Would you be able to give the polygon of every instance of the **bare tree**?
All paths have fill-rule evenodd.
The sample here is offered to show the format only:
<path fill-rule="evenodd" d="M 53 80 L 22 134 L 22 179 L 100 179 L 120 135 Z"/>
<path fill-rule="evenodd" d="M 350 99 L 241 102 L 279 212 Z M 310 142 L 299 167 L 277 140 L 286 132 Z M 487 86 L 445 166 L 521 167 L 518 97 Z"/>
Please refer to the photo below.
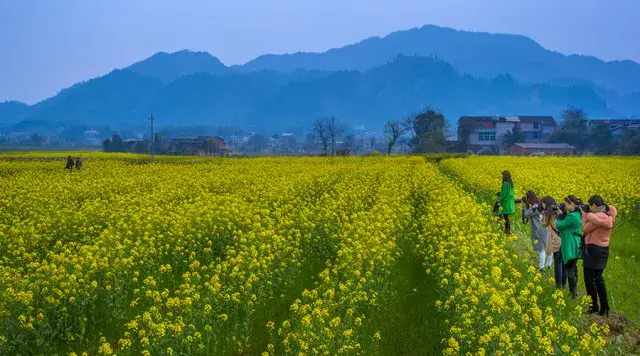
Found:
<path fill-rule="evenodd" d="M 327 132 L 328 132 L 331 143 L 331 152 L 332 156 L 335 156 L 335 146 L 336 138 L 345 130 L 344 126 L 340 124 L 335 116 L 332 116 L 327 119 L 325 124 Z"/>
<path fill-rule="evenodd" d="M 387 140 L 387 154 L 391 154 L 391 153 L 399 138 L 406 132 L 400 120 L 395 120 L 391 120 L 386 123 L 383 129 L 383 131 Z"/>
<path fill-rule="evenodd" d="M 312 130 L 314 139 L 319 139 L 323 146 L 323 151 L 324 155 L 327 155 L 328 144 L 329 140 L 329 133 L 327 125 L 324 120 L 318 120 L 313 123 L 313 128 Z"/>
<path fill-rule="evenodd" d="M 401 152 L 404 154 L 408 153 L 409 149 L 409 139 L 406 138 L 406 137 L 402 137 L 398 140 L 398 144 L 400 147 Z"/>
<path fill-rule="evenodd" d="M 371 136 L 369 139 L 370 149 L 371 152 L 373 152 L 375 147 L 376 141 L 377 141 L 375 136 Z"/>
<path fill-rule="evenodd" d="M 416 136 L 417 136 L 414 124 L 414 117 L 410 115 L 401 119 L 400 118 L 401 126 L 405 132 L 405 133 L 409 133 L 411 137 L 410 138 L 407 142 L 408 146 L 413 149 L 412 144 L 415 140 Z"/>
<path fill-rule="evenodd" d="M 353 134 L 351 134 L 346 136 L 343 143 L 343 147 L 347 154 L 350 154 L 354 146 L 355 142 L 355 135 Z"/>

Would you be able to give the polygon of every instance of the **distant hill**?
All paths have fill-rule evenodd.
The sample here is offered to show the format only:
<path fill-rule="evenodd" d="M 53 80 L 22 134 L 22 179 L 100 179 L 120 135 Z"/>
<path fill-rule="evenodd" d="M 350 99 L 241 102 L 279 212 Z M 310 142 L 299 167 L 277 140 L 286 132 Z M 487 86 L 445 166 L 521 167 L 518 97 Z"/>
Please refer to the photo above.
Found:
<path fill-rule="evenodd" d="M 141 75 L 128 70 L 115 70 L 107 75 L 77 84 L 61 91 L 58 95 L 40 102 L 30 107 L 28 119 L 85 123 L 117 124 L 148 116 L 156 105 L 156 98 L 166 88 L 160 80 Z"/>
<path fill-rule="evenodd" d="M 451 64 L 461 72 L 486 78 L 508 73 L 520 81 L 531 83 L 551 82 L 561 80 L 577 80 L 591 83 L 626 94 L 633 92 L 640 92 L 640 64 L 632 61 L 619 61 L 605 62 L 594 57 L 577 55 L 566 56 L 557 52 L 547 50 L 531 39 L 525 36 L 462 31 L 430 25 L 419 28 L 394 32 L 382 38 L 373 37 L 354 44 L 320 53 L 301 53 L 261 56 L 240 67 L 244 71 L 262 70 L 289 71 L 301 68 L 333 71 L 340 70 L 352 70 L 365 71 L 388 62 L 398 54 L 427 56 L 436 56 Z"/>
<path fill-rule="evenodd" d="M 142 121 L 152 112 L 158 119 L 157 125 L 202 124 L 228 124 L 240 126 L 256 125 L 278 129 L 296 124 L 309 124 L 320 116 L 337 115 L 346 123 L 363 125 L 378 130 L 386 120 L 404 115 L 427 106 L 436 107 L 444 113 L 453 124 L 462 114 L 555 114 L 568 105 L 576 105 L 593 114 L 607 115 L 613 112 L 591 87 L 582 85 L 564 87 L 544 84 L 521 84 L 507 74 L 491 79 L 481 79 L 461 74 L 451 65 L 439 59 L 414 56 L 399 56 L 391 62 L 362 73 L 357 71 L 320 72 L 316 71 L 298 71 L 291 73 L 268 71 L 219 75 L 199 73 L 184 76 L 168 84 L 128 70 L 118 70 L 64 90 L 58 95 L 28 108 L 28 114 L 23 118 L 42 126 L 42 120 L 72 122 L 76 124 L 105 125 L 115 126 Z"/>
<path fill-rule="evenodd" d="M 320 117 L 337 114 L 345 123 L 362 125 L 378 130 L 385 121 L 430 106 L 442 111 L 453 125 L 460 115 L 533 114 L 556 115 L 569 104 L 577 106 L 594 116 L 640 115 L 640 64 L 629 61 L 605 62 L 593 57 L 564 55 L 547 50 L 525 36 L 467 32 L 432 26 L 395 32 L 383 38 L 374 37 L 355 44 L 321 53 L 299 53 L 288 55 L 264 55 L 244 65 L 228 67 L 207 52 L 180 51 L 173 53 L 160 52 L 132 65 L 64 89 L 57 95 L 31 106 L 16 102 L 0 103 L 0 128 L 26 132 L 56 128 L 62 125 L 83 125 L 119 128 L 146 125 L 146 117 L 153 112 L 158 126 L 209 125 L 259 126 L 275 130 L 301 124 L 305 125 Z"/>
<path fill-rule="evenodd" d="M 590 112 L 608 116 L 612 111 L 603 100 L 588 86 L 558 87 L 544 84 L 524 85 L 517 82 L 510 76 L 506 75 L 487 80 L 461 74 L 449 64 L 439 59 L 411 56 L 400 56 L 392 62 L 363 73 L 355 71 L 339 71 L 327 77 L 292 83 L 281 89 L 276 99 L 261 109 L 260 114 L 279 118 L 280 122 L 291 124 L 303 117 L 319 117 L 334 114 L 349 120 L 352 124 L 381 127 L 386 120 L 404 115 L 429 106 L 437 108 L 445 114 L 452 124 L 458 117 L 467 113 L 471 115 L 494 115 L 498 113 L 556 114 L 568 105 L 576 105 Z M 256 123 L 259 118 L 253 118 L 252 123 Z"/>
<path fill-rule="evenodd" d="M 0 126 L 14 123 L 19 121 L 23 119 L 25 115 L 27 115 L 29 108 L 27 104 L 21 102 L 15 101 L 8 101 L 4 102 L 0 102 Z"/>
<path fill-rule="evenodd" d="M 205 73 L 221 75 L 229 73 L 229 68 L 224 65 L 219 59 L 206 52 L 194 52 L 186 50 L 173 53 L 159 52 L 144 60 L 134 64 L 124 69 L 138 74 L 158 79 L 165 83 L 169 83 L 184 76 L 197 73 Z"/>

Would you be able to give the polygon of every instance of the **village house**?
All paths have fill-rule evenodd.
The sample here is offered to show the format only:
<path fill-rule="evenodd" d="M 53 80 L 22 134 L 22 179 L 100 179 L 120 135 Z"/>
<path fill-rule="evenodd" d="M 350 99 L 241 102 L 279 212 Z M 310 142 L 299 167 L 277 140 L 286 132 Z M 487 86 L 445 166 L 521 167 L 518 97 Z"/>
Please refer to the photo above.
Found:
<path fill-rule="evenodd" d="M 169 144 L 169 153 L 175 155 L 188 155 L 211 156 L 218 156 L 223 155 L 229 152 L 224 140 L 218 136 L 179 136 L 172 139 Z"/>
<path fill-rule="evenodd" d="M 595 118 L 589 120 L 589 126 L 593 127 L 601 123 L 607 124 L 610 128 L 613 135 L 620 135 L 623 131 L 633 129 L 640 129 L 640 117 L 622 117 L 620 118 Z"/>
<path fill-rule="evenodd" d="M 95 130 L 85 130 L 83 133 L 83 139 L 84 145 L 89 147 L 94 146 L 100 146 L 102 142 L 100 135 L 100 132 Z"/>
<path fill-rule="evenodd" d="M 149 146 L 149 141 L 145 139 L 141 138 L 132 138 L 128 139 L 124 139 L 123 142 L 123 147 L 125 152 L 131 152 L 142 153 L 147 151 Z"/>
<path fill-rule="evenodd" d="M 510 153 L 514 155 L 524 155 L 541 154 L 545 155 L 562 154 L 571 154 L 577 151 L 575 147 L 565 143 L 516 143 L 510 147 Z"/>
<path fill-rule="evenodd" d="M 523 133 L 525 142 L 529 143 L 534 142 L 542 142 L 557 130 L 557 121 L 551 116 L 462 116 L 458 122 L 458 135 L 466 133 L 469 150 L 476 152 L 489 149 L 498 149 L 503 146 L 505 133 L 512 132 L 516 129 Z M 458 141 L 462 138 L 458 136 Z"/>

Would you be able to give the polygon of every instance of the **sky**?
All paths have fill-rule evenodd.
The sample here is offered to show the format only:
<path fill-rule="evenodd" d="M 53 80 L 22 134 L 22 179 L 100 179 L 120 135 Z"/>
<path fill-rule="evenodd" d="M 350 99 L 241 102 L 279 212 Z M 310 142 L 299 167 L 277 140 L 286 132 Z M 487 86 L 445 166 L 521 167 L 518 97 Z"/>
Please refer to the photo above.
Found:
<path fill-rule="evenodd" d="M 0 0 L 0 101 L 17 100 L 32 104 L 51 96 L 75 83 L 105 74 L 116 68 L 122 68 L 160 51 L 172 52 L 184 49 L 206 51 L 217 57 L 227 65 L 244 63 L 260 55 L 269 53 L 316 52 L 350 44 L 372 36 L 383 36 L 391 32 L 431 24 L 464 30 L 527 35 L 547 48 L 567 54 L 588 54 L 607 60 L 629 59 L 640 62 L 640 0 L 389 0 L 228 0 L 224 1 L 206 0 L 62 0 L 58 1 L 14 0 Z"/>

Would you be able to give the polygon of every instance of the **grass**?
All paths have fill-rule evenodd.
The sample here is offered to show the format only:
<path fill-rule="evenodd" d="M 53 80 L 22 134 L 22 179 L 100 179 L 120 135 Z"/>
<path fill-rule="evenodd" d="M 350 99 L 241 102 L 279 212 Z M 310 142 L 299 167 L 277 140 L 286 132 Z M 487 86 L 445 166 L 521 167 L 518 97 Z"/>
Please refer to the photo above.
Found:
<path fill-rule="evenodd" d="M 631 319 L 634 323 L 640 323 L 640 278 L 638 274 L 640 267 L 640 227 L 636 224 L 629 220 L 618 220 L 611 238 L 610 253 L 608 264 L 604 274 L 605 281 L 610 302 L 612 309 L 621 311 Z"/>
<path fill-rule="evenodd" d="M 364 350 L 366 354 L 393 355 L 429 355 L 442 354 L 442 344 L 441 340 L 447 332 L 444 321 L 444 315 L 435 309 L 435 303 L 438 298 L 436 283 L 432 278 L 426 275 L 423 261 L 412 248 L 416 244 L 409 239 L 399 238 L 397 242 L 402 254 L 396 264 L 390 277 L 392 282 L 390 289 L 394 291 L 394 297 L 387 300 L 381 305 L 381 309 L 369 318 L 366 324 L 364 333 L 366 341 Z M 376 332 L 380 334 L 381 338 L 379 342 L 372 341 Z"/>

